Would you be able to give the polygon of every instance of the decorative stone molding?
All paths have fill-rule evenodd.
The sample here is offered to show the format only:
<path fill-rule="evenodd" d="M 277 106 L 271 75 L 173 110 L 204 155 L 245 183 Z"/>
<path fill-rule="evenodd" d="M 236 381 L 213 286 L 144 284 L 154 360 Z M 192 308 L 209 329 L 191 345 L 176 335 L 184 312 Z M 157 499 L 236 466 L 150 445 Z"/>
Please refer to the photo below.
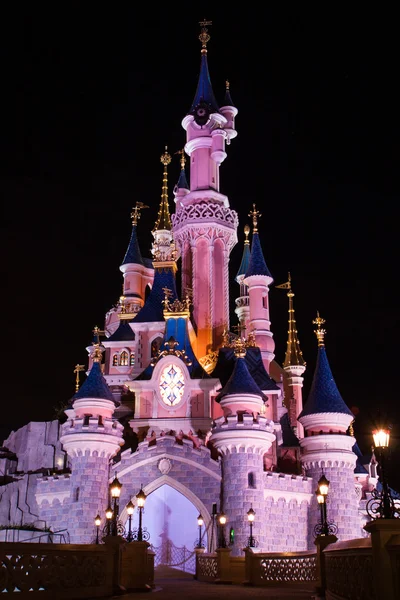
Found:
<path fill-rule="evenodd" d="M 236 229 L 238 225 L 238 217 L 237 212 L 220 204 L 211 203 L 204 200 L 194 204 L 185 206 L 177 213 L 171 216 L 174 230 L 175 235 L 176 234 L 175 230 L 184 224 L 193 222 L 197 223 L 201 222 L 208 223 L 210 222 L 217 223 Z"/>
<path fill-rule="evenodd" d="M 159 460 L 158 465 L 157 465 L 159 470 L 163 475 L 167 475 L 171 469 L 172 465 L 170 460 L 171 459 L 164 457 Z"/>
<path fill-rule="evenodd" d="M 335 427 L 346 432 L 350 424 L 354 420 L 354 416 L 342 413 L 319 413 L 304 416 L 299 419 L 305 430 L 312 429 L 323 429 Z M 353 445 L 354 443 L 354 437 L 353 439 Z"/>
<path fill-rule="evenodd" d="M 70 490 L 64 490 L 66 491 L 54 492 L 37 492 L 35 495 L 37 504 L 40 506 L 46 501 L 48 502 L 50 506 L 57 500 L 61 504 L 63 504 L 65 500 L 70 498 Z"/>
<path fill-rule="evenodd" d="M 134 453 L 129 456 L 123 453 L 120 466 L 118 473 L 118 477 L 123 477 L 137 469 L 141 469 L 145 466 L 157 462 L 157 465 L 163 459 L 170 460 L 172 465 L 172 461 L 175 463 L 183 463 L 188 465 L 194 470 L 200 470 L 216 480 L 221 482 L 220 466 L 218 462 L 211 459 L 209 450 L 203 447 L 198 458 L 199 450 L 193 450 L 193 460 L 181 455 L 183 447 L 176 445 L 168 452 L 147 457 L 146 459 L 145 454 L 157 451 L 157 446 L 148 447 L 148 443 L 142 442 L 147 447 L 141 450 L 145 456 L 138 456 L 138 453 Z M 180 453 L 173 453 L 177 448 L 181 449 Z M 202 464 L 200 461 L 206 462 L 206 465 Z M 208 468 L 207 464 L 211 465 Z"/>
<path fill-rule="evenodd" d="M 272 498 L 272 500 L 276 503 L 280 500 L 284 500 L 288 504 L 291 502 L 296 501 L 299 506 L 304 502 L 310 504 L 314 494 L 305 492 L 287 490 L 273 489 L 264 489 L 264 499 Z"/>
<path fill-rule="evenodd" d="M 85 432 L 78 432 L 63 436 L 59 439 L 63 445 L 64 449 L 70 457 L 89 456 L 94 456 L 94 452 L 99 457 L 104 457 L 111 458 L 117 454 L 124 442 L 120 433 L 116 431 L 116 435 L 110 435 L 105 433 Z"/>

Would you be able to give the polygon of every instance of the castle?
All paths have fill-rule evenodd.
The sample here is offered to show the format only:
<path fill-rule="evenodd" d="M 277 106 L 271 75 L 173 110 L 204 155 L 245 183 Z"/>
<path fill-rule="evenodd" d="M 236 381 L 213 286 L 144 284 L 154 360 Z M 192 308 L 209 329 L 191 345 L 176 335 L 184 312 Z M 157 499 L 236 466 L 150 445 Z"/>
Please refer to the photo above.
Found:
<path fill-rule="evenodd" d="M 136 234 L 145 205 L 137 201 L 132 211 L 132 234 L 120 268 L 123 278 L 123 292 L 116 305 L 107 312 L 103 329 L 95 328 L 90 346 L 86 380 L 79 386 L 79 374 L 85 367 L 76 365 L 77 387 L 60 420 L 29 423 L 3 441 L 0 457 L 2 485 L 0 505 L 1 525 L 30 524 L 64 532 L 71 543 L 90 543 L 95 535 L 94 517 L 99 514 L 105 527 L 105 511 L 110 502 L 109 485 L 116 478 L 122 483 L 118 517 L 125 528 L 128 521 L 127 505 L 142 489 L 147 497 L 143 520 L 155 547 L 165 540 L 192 547 L 197 535 L 197 514 L 204 519 L 203 543 L 211 550 L 216 546 L 215 515 L 224 511 L 233 555 L 240 555 L 248 542 L 248 510 L 255 510 L 254 533 L 260 551 L 300 551 L 314 547 L 315 528 L 321 516 L 315 492 L 322 473 L 330 482 L 327 508 L 330 520 L 336 524 L 338 540 L 362 537 L 367 516 L 364 504 L 377 484 L 376 465 L 363 457 L 352 432 L 353 414 L 344 402 L 334 381 L 324 343 L 324 319 L 317 313 L 315 322 L 317 360 L 310 393 L 303 403 L 302 390 L 305 365 L 297 333 L 291 280 L 278 286 L 286 290 L 289 310 L 287 348 L 283 366 L 275 361 L 268 296 L 273 279 L 263 255 L 260 213 L 255 204 L 249 206 L 250 227 L 246 225 L 242 257 L 234 282 L 229 280 L 229 254 L 237 242 L 238 218 L 227 197 L 220 192 L 220 165 L 227 157 L 227 148 L 236 136 L 236 109 L 228 85 L 221 105 L 214 96 L 207 61 L 208 30 L 204 23 L 200 32 L 201 62 L 197 89 L 191 107 L 181 123 L 186 135 L 179 178 L 174 188 L 174 210 L 170 212 L 168 174 L 171 157 L 166 148 L 160 159 L 163 167 L 161 202 L 152 233 L 152 259 L 144 258 Z M 230 325 L 230 297 L 235 294 L 237 325 Z"/>

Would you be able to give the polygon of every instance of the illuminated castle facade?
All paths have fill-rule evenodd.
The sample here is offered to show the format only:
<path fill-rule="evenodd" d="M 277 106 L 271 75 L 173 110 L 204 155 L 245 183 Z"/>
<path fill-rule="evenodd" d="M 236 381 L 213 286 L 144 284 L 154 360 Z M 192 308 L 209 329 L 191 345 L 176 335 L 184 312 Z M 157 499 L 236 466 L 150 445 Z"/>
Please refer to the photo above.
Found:
<path fill-rule="evenodd" d="M 305 366 L 297 335 L 291 280 L 279 286 L 288 292 L 289 320 L 286 357 L 282 366 L 276 362 L 268 296 L 273 279 L 263 254 L 260 215 L 255 204 L 249 206 L 250 227 L 246 225 L 242 259 L 234 282 L 229 279 L 229 254 L 237 242 L 238 216 L 227 197 L 220 190 L 220 165 L 227 157 L 227 149 L 236 136 L 236 109 L 227 84 L 225 97 L 220 105 L 213 94 L 207 59 L 208 30 L 203 26 L 199 37 L 202 46 L 199 80 L 193 103 L 181 122 L 186 135 L 179 178 L 174 188 L 174 208 L 169 207 L 168 168 L 172 158 L 166 149 L 161 158 L 163 169 L 161 202 L 152 234 L 152 259 L 143 258 L 137 235 L 141 212 L 149 207 L 137 201 L 132 213 L 132 234 L 120 268 L 123 278 L 123 295 L 105 317 L 104 329 L 95 328 L 90 346 L 87 376 L 65 409 L 65 422 L 32 423 L 13 433 L 4 441 L 0 460 L 3 482 L 0 510 L 1 523 L 44 523 L 54 531 L 65 530 L 71 543 L 90 543 L 95 536 L 94 519 L 98 513 L 103 519 L 109 499 L 109 485 L 116 475 L 122 484 L 119 517 L 123 524 L 127 521 L 126 506 L 142 488 L 147 496 L 144 521 L 155 547 L 166 540 L 192 547 L 197 534 L 197 514 L 204 518 L 204 544 L 212 550 L 217 540 L 213 527 L 215 513 L 225 512 L 227 519 L 227 539 L 233 554 L 240 555 L 248 540 L 247 512 L 251 507 L 255 512 L 254 535 L 261 551 L 292 551 L 313 548 L 314 529 L 320 517 L 315 491 L 322 473 L 330 480 L 328 503 L 329 519 L 336 523 L 339 540 L 361 537 L 366 519 L 365 502 L 377 481 L 371 463 L 363 460 L 352 432 L 353 415 L 343 400 L 332 376 L 324 343 L 324 321 L 318 314 L 314 322 L 318 356 L 310 393 L 303 404 L 302 389 Z M 230 326 L 230 296 L 235 293 L 237 324 Z M 77 378 L 82 366 L 76 365 Z"/>

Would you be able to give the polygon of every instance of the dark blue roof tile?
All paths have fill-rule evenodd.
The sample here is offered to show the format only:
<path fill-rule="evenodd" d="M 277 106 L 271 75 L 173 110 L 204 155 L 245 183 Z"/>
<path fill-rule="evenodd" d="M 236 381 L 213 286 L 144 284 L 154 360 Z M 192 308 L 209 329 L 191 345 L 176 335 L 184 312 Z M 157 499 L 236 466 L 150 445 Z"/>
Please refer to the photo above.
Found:
<path fill-rule="evenodd" d="M 217 402 L 220 402 L 223 397 L 233 394 L 255 394 L 261 397 L 266 402 L 267 398 L 252 377 L 247 366 L 245 358 L 239 357 L 236 360 L 232 374 L 219 394 L 215 398 Z"/>
<path fill-rule="evenodd" d="M 342 399 L 332 374 L 324 346 L 319 346 L 317 361 L 311 388 L 306 403 L 298 418 L 308 415 L 324 413 L 341 413 L 350 415 L 354 415 Z"/>
<path fill-rule="evenodd" d="M 213 92 L 211 81 L 208 68 L 207 55 L 206 53 L 202 53 L 201 58 L 201 63 L 198 84 L 195 96 L 189 112 L 189 114 L 193 112 L 195 108 L 200 102 L 204 102 L 209 105 L 210 109 L 214 112 L 218 112 L 219 108 Z"/>
<path fill-rule="evenodd" d="M 121 320 L 119 325 L 115 332 L 105 341 L 130 341 L 135 339 L 135 335 L 131 328 L 129 324 L 126 320 Z"/>
<path fill-rule="evenodd" d="M 119 404 L 114 397 L 102 374 L 100 364 L 99 362 L 94 362 L 88 376 L 76 394 L 72 397 L 72 402 L 79 399 L 90 398 L 96 398 L 109 400 L 113 402 L 117 405 Z"/>
<path fill-rule="evenodd" d="M 262 275 L 270 277 L 272 280 L 272 276 L 266 264 L 263 254 L 260 241 L 258 232 L 254 232 L 252 240 L 250 259 L 249 263 L 248 268 L 245 274 L 246 278 L 253 275 Z"/>
<path fill-rule="evenodd" d="M 137 238 L 136 225 L 132 225 L 132 231 L 130 241 L 125 256 L 123 260 L 122 265 L 129 264 L 139 264 L 144 265 L 139 246 Z"/>
<path fill-rule="evenodd" d="M 247 243 L 245 243 L 244 246 L 241 263 L 238 271 L 235 278 L 237 282 L 238 281 L 238 277 L 242 275 L 245 275 L 248 269 L 250 260 L 250 245 Z"/>
<path fill-rule="evenodd" d="M 177 188 L 182 188 L 189 189 L 189 187 L 184 169 L 182 169 L 177 183 Z"/>
<path fill-rule="evenodd" d="M 165 294 L 162 288 L 167 288 L 171 290 L 172 294 L 170 299 L 172 303 L 177 297 L 175 280 L 175 276 L 171 268 L 166 268 L 160 269 L 156 268 L 154 277 L 153 286 L 148 297 L 147 298 L 144 305 L 131 322 L 155 322 L 164 321 L 163 308 L 163 301 L 165 298 Z"/>
<path fill-rule="evenodd" d="M 264 366 L 260 349 L 258 346 L 247 348 L 245 359 L 247 366 L 252 377 L 261 390 L 268 391 L 277 391 L 280 389 L 273 379 L 268 374 Z M 211 376 L 219 379 L 223 387 L 225 385 L 232 373 L 235 363 L 234 349 L 228 347 L 223 347 L 219 350 L 217 363 L 211 375 Z"/>

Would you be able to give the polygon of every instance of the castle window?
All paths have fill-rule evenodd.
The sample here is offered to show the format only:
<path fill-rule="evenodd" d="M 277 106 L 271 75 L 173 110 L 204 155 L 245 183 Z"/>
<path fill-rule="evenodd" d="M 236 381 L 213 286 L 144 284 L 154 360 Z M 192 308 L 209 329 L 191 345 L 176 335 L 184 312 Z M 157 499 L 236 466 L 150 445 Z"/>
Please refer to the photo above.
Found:
<path fill-rule="evenodd" d="M 151 356 L 152 358 L 157 356 L 159 352 L 163 337 L 158 337 L 154 339 L 151 344 Z"/>
<path fill-rule="evenodd" d="M 120 357 L 120 366 L 127 366 L 128 364 L 128 354 L 126 351 L 122 351 Z"/>
<path fill-rule="evenodd" d="M 98 425 L 99 427 L 103 427 L 104 425 L 103 421 L 103 417 L 100 415 L 99 414 L 98 421 Z"/>
<path fill-rule="evenodd" d="M 253 472 L 249 472 L 248 475 L 248 487 L 252 489 L 255 489 L 256 487 L 256 480 L 255 473 Z"/>
<path fill-rule="evenodd" d="M 116 353 L 113 355 L 112 364 L 114 366 L 118 366 L 118 355 Z"/>
<path fill-rule="evenodd" d="M 130 355 L 130 366 L 134 366 L 135 364 L 135 355 L 136 354 L 132 353 Z"/>
<path fill-rule="evenodd" d="M 78 502 L 79 500 L 80 488 L 78 487 L 76 487 L 74 491 L 74 502 Z"/>
<path fill-rule="evenodd" d="M 84 418 L 83 422 L 83 426 L 89 426 L 89 420 L 92 415 L 85 415 Z"/>

